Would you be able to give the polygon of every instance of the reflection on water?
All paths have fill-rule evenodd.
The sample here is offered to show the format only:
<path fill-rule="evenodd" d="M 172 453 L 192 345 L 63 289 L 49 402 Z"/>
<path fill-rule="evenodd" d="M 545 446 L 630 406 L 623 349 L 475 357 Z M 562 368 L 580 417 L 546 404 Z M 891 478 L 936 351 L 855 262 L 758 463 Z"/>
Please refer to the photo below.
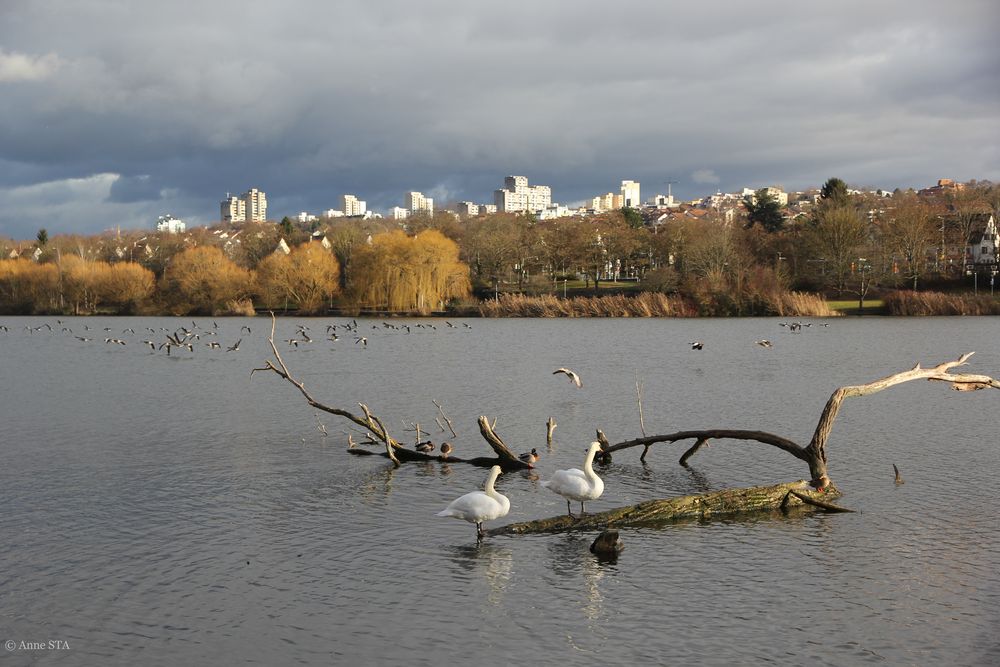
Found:
<path fill-rule="evenodd" d="M 394 468 L 384 457 L 346 454 L 347 424 L 309 409 L 294 389 L 272 376 L 247 373 L 269 355 L 265 340 L 244 335 L 239 353 L 152 354 L 141 346 L 88 345 L 59 333 L 22 335 L 24 324 L 41 325 L 47 318 L 0 318 L 11 332 L 0 335 L 0 421 L 5 425 L 0 450 L 0 614 L 3 637 L 69 639 L 68 664 L 478 664 L 860 664 L 996 664 L 1000 579 L 1000 529 L 974 489 L 990 489 L 1000 457 L 995 441 L 995 393 L 963 394 L 916 382 L 846 404 L 829 440 L 830 471 L 856 514 L 828 515 L 802 509 L 745 518 L 621 530 L 625 550 L 617 562 L 602 561 L 588 550 L 596 534 L 474 538 L 474 526 L 433 516 L 456 497 L 482 485 L 484 469 L 431 461 Z M 503 438 L 514 451 L 542 450 L 534 470 L 502 476 L 497 485 L 513 504 L 506 521 L 522 521 L 565 513 L 566 501 L 537 484 L 555 470 L 579 466 L 597 427 L 614 442 L 638 436 L 633 369 L 641 362 L 646 430 L 656 434 L 692 428 L 760 428 L 806 443 L 832 389 L 979 349 L 970 371 L 1000 376 L 1000 318 L 837 320 L 826 335 L 783 335 L 775 320 L 483 320 L 470 330 L 441 327 L 406 336 L 371 330 L 368 349 L 325 343 L 287 353 L 286 360 L 321 401 L 347 408 L 363 401 L 387 423 L 432 423 L 437 413 L 428 396 L 442 401 L 456 426 L 456 457 L 489 454 L 475 426 L 478 414 L 499 415 Z M 676 462 L 690 443 L 653 445 L 644 464 L 636 447 L 599 469 L 606 486 L 593 511 L 659 498 L 800 479 L 808 472 L 799 460 L 763 445 L 717 441 L 682 468 Z M 170 329 L 191 321 L 157 317 L 107 321 L 69 318 L 71 326 Z M 259 331 L 259 321 L 220 319 L 219 340 L 235 342 L 244 323 Z M 559 364 L 573 367 L 585 381 L 581 390 L 550 375 Z M 547 418 L 558 421 L 553 447 L 542 449 Z M 296 321 L 280 320 L 276 337 L 294 336 Z M 906 485 L 894 485 L 891 462 L 901 464 Z M 686 343 L 703 338 L 707 349 L 695 354 Z M 763 337 L 775 340 L 771 351 L 752 344 Z M 11 665 L 44 660 L 16 655 Z"/>
<path fill-rule="evenodd" d="M 513 567 L 513 552 L 508 548 L 499 544 L 487 541 L 481 541 L 473 545 L 457 546 L 452 548 L 451 561 L 456 567 L 483 577 L 489 586 L 489 593 L 486 599 L 491 605 L 498 605 L 503 602 L 505 593 L 512 575 Z"/>

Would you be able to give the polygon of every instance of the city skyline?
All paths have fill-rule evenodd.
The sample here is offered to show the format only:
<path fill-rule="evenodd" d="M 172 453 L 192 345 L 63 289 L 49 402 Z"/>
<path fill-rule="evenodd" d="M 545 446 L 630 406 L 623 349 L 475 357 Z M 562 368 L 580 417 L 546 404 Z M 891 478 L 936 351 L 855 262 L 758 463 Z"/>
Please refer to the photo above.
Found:
<path fill-rule="evenodd" d="M 356 4 L 305 3 L 294 13 L 256 2 L 175 3 L 168 7 L 62 2 L 4 4 L 0 20 L 0 236 L 30 239 L 41 226 L 54 234 L 148 227 L 167 212 L 195 226 L 215 223 L 223 193 L 255 187 L 268 193 L 268 218 L 337 207 L 343 194 L 354 193 L 373 210 L 388 211 L 409 191 L 421 192 L 438 207 L 451 201 L 491 202 L 505 175 L 520 174 L 551 188 L 552 202 L 575 205 L 632 179 L 642 184 L 643 201 L 670 185 L 676 199 L 776 185 L 791 191 L 815 187 L 834 175 L 859 188 L 927 187 L 939 178 L 1000 180 L 1000 53 L 992 33 L 1000 15 L 995 3 L 961 0 L 947 13 L 931 2 L 842 3 L 827 7 L 773 1 L 741 6 L 710 2 L 695 8 L 617 2 L 612 13 L 599 3 L 509 3 L 503 12 L 451 2 Z M 230 18 L 239 15 L 249 39 L 232 39 Z"/>

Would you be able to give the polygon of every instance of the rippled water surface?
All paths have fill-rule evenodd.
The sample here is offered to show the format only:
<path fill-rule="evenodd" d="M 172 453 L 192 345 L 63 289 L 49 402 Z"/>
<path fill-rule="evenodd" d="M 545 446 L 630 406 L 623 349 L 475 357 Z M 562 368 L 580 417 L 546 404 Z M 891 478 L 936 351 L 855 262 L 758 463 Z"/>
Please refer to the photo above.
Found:
<path fill-rule="evenodd" d="M 194 352 L 154 352 L 140 342 L 193 322 L 169 318 L 4 318 L 0 332 L 0 530 L 0 641 L 68 642 L 69 650 L 3 650 L 1 664 L 171 665 L 182 664 L 616 664 L 1000 665 L 1000 526 L 992 500 L 1000 457 L 1000 392 L 958 393 L 936 383 L 914 382 L 845 403 L 829 444 L 830 471 L 856 514 L 799 513 L 621 530 L 626 549 L 615 563 L 600 562 L 588 552 L 592 533 L 476 539 L 473 525 L 433 516 L 453 498 L 481 486 L 486 470 L 465 465 L 407 464 L 395 471 L 384 458 L 347 455 L 347 423 L 311 410 L 295 389 L 272 374 L 249 374 L 268 357 L 266 319 L 196 320 L 200 332 L 217 331 L 221 351 L 197 340 Z M 538 447 L 537 475 L 508 473 L 497 484 L 513 503 L 508 522 L 565 512 L 564 501 L 538 485 L 556 469 L 579 465 L 597 427 L 614 442 L 639 435 L 635 382 L 643 383 L 646 432 L 725 427 L 767 430 L 805 442 L 833 389 L 976 351 L 970 371 L 1000 376 L 1000 318 L 820 320 L 796 336 L 773 320 L 472 320 L 410 322 L 412 335 L 358 319 L 369 345 L 325 340 L 325 325 L 345 320 L 278 320 L 276 340 L 292 338 L 299 323 L 309 326 L 315 342 L 294 347 L 279 342 L 286 362 L 320 401 L 354 410 L 360 400 L 381 416 L 396 437 L 410 441 L 409 425 L 417 421 L 440 442 L 434 399 L 456 423 L 455 456 L 489 454 L 474 423 L 480 413 L 497 419 L 496 431 L 518 452 Z M 805 464 L 763 444 L 720 441 L 695 456 L 689 470 L 675 463 L 687 444 L 653 447 L 645 466 L 631 449 L 600 471 L 607 488 L 594 511 L 648 499 L 803 478 Z M 583 377 L 582 390 L 550 372 L 563 365 Z M 553 448 L 545 447 L 545 421 L 558 421 Z M 907 483 L 895 486 L 891 464 L 897 463 Z M 753 344 L 762 337 L 775 342 L 771 350 Z M 104 344 L 106 336 L 121 337 L 127 345 Z M 238 353 L 224 350 L 242 337 Z"/>

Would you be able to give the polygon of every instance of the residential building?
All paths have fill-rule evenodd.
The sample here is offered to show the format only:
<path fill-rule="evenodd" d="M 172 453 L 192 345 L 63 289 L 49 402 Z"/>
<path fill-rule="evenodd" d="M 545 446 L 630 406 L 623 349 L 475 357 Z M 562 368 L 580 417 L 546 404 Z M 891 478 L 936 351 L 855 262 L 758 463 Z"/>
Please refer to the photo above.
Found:
<path fill-rule="evenodd" d="M 333 218 L 344 217 L 344 213 L 342 210 L 334 209 L 327 209 L 322 213 L 322 217 L 327 218 Z"/>
<path fill-rule="evenodd" d="M 349 217 L 360 216 L 364 216 L 367 210 L 366 201 L 358 200 L 356 196 L 350 194 L 346 194 L 342 196 L 342 209 L 345 216 Z"/>
<path fill-rule="evenodd" d="M 172 215 L 168 214 L 167 215 L 159 216 L 157 221 L 156 228 L 158 232 L 164 232 L 172 234 L 184 233 L 186 226 L 182 220 L 175 218 Z"/>
<path fill-rule="evenodd" d="M 966 258 L 966 265 L 991 265 L 993 269 L 997 269 L 998 259 L 998 250 L 1000 250 L 1000 236 L 993 214 L 977 214 L 972 223 L 972 231 L 967 243 Z"/>
<path fill-rule="evenodd" d="M 788 194 L 786 193 L 780 188 L 772 186 L 767 186 L 769 187 L 763 188 L 767 194 L 774 198 L 780 206 L 787 206 L 788 202 Z M 749 200 L 752 203 L 756 203 L 756 191 L 749 188 L 744 188 L 741 198 Z"/>
<path fill-rule="evenodd" d="M 222 222 L 230 223 L 243 222 L 246 220 L 246 208 L 244 200 L 228 193 L 225 199 L 221 202 L 220 209 L 220 218 Z"/>
<path fill-rule="evenodd" d="M 426 197 L 420 192 L 411 191 L 406 194 L 404 201 L 404 206 L 409 210 L 410 214 L 425 213 L 429 216 L 433 216 L 433 199 Z"/>
<path fill-rule="evenodd" d="M 640 187 L 640 183 L 629 180 L 622 180 L 620 192 L 622 201 L 622 207 L 641 208 Z"/>
<path fill-rule="evenodd" d="M 464 201 L 458 203 L 457 208 L 459 215 L 470 217 L 479 215 L 480 207 L 472 202 Z"/>
<path fill-rule="evenodd" d="M 498 213 L 498 209 L 496 204 L 480 204 L 479 209 L 480 214 L 486 215 L 490 215 Z"/>
<path fill-rule="evenodd" d="M 536 213 L 551 206 L 551 187 L 538 185 L 529 186 L 527 176 L 506 176 L 504 188 L 494 192 L 494 202 L 498 211 L 520 213 Z"/>
<path fill-rule="evenodd" d="M 403 207 L 395 206 L 390 211 L 391 218 L 397 220 L 406 220 L 410 213 L 409 209 Z"/>
<path fill-rule="evenodd" d="M 263 222 L 267 220 L 267 202 L 265 193 L 255 188 L 251 188 L 241 196 L 245 206 L 245 220 L 249 222 Z"/>
<path fill-rule="evenodd" d="M 304 211 L 299 213 L 296 217 L 297 221 L 301 223 L 306 223 L 313 222 L 318 220 L 317 216 Z"/>

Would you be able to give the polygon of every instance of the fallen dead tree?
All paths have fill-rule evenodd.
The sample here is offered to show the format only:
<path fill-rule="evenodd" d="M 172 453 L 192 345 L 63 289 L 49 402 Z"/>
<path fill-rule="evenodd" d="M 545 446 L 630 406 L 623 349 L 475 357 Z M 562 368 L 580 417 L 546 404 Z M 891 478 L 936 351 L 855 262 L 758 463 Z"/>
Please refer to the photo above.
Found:
<path fill-rule="evenodd" d="M 596 430 L 603 460 L 608 463 L 616 452 L 635 447 L 644 447 L 640 459 L 644 461 L 653 445 L 694 440 L 678 462 L 686 466 L 690 458 L 711 441 L 720 440 L 753 441 L 778 448 L 807 464 L 811 480 L 771 486 L 727 490 L 695 496 L 647 501 L 639 504 L 581 517 L 561 516 L 495 528 L 487 534 L 525 534 L 642 525 L 686 518 L 701 518 L 771 510 L 806 504 L 830 511 L 851 511 L 828 501 L 841 495 L 828 474 L 827 443 L 845 398 L 869 395 L 902 383 L 920 379 L 949 383 L 956 391 L 972 391 L 989 388 L 1000 389 L 1000 381 L 985 375 L 954 373 L 955 368 L 966 365 L 973 351 L 957 359 L 924 369 L 919 363 L 912 368 L 865 384 L 841 387 L 834 391 L 824 407 L 810 442 L 806 446 L 774 433 L 755 430 L 721 429 L 690 430 L 644 437 L 611 444 L 602 431 Z M 365 429 L 370 441 L 384 445 L 384 451 L 371 451 L 352 446 L 348 452 L 359 455 L 377 455 L 390 458 L 396 466 L 408 461 L 436 461 L 448 463 L 465 463 L 485 467 L 499 465 L 505 472 L 533 467 L 514 455 L 495 431 L 494 425 L 484 416 L 478 417 L 479 431 L 496 456 L 464 459 L 443 454 L 431 454 L 408 449 L 392 438 L 382 421 L 361 403 L 362 415 L 324 404 L 312 397 L 301 381 L 295 378 L 283 360 L 274 342 L 275 319 L 272 313 L 271 335 L 268 339 L 274 358 L 250 373 L 269 370 L 296 387 L 311 407 L 344 418 Z M 549 439 L 556 424 L 551 417 L 547 426 Z M 636 387 L 641 411 L 641 386 Z M 450 418 L 447 425 L 454 434 Z"/>
<path fill-rule="evenodd" d="M 327 405 L 314 398 L 306 388 L 303 382 L 294 377 L 279 353 L 274 338 L 276 319 L 271 312 L 272 326 L 268 340 L 274 359 L 265 361 L 264 367 L 251 369 L 251 377 L 258 371 L 272 372 L 296 387 L 308 404 L 314 408 L 346 419 L 365 430 L 370 440 L 381 442 L 385 449 L 380 452 L 351 447 L 347 451 L 357 455 L 375 455 L 387 457 L 397 466 L 407 461 L 438 461 L 452 463 L 464 463 L 488 468 L 498 464 L 504 472 L 532 468 L 530 464 L 522 461 L 514 455 L 496 432 L 486 416 L 480 416 L 478 421 L 481 434 L 495 454 L 495 457 L 478 457 L 466 459 L 443 454 L 435 455 L 406 448 L 393 438 L 381 419 L 372 413 L 366 404 L 358 403 L 363 414 L 356 414 L 344 409 Z"/>
<path fill-rule="evenodd" d="M 606 463 L 616 451 L 640 446 L 644 448 L 640 459 L 644 460 L 652 445 L 689 440 L 696 441 L 680 458 L 679 463 L 683 466 L 700 449 L 713 440 L 725 439 L 757 442 L 776 447 L 803 461 L 808 465 L 811 476 L 810 484 L 817 490 L 825 490 L 832 487 L 827 464 L 827 444 L 834 422 L 846 398 L 873 394 L 901 383 L 922 379 L 950 383 L 953 389 L 960 391 L 973 391 L 986 388 L 1000 389 L 1000 381 L 984 375 L 956 374 L 951 372 L 954 368 L 965 365 L 974 352 L 969 352 L 956 360 L 942 363 L 930 368 L 922 368 L 919 363 L 910 370 L 897 373 L 866 384 L 842 387 L 834 391 L 821 414 L 810 443 L 804 446 L 784 437 L 769 432 L 731 429 L 690 430 L 661 435 L 655 435 L 621 442 L 611 445 L 602 440 L 603 433 L 598 432 L 598 439 L 602 441 L 602 457 Z"/>
<path fill-rule="evenodd" d="M 597 513 L 578 516 L 563 515 L 526 522 L 510 524 L 486 531 L 486 535 L 521 535 L 657 525 L 677 520 L 698 520 L 735 515 L 748 512 L 758 512 L 813 505 L 832 511 L 851 511 L 828 502 L 837 492 L 822 493 L 812 489 L 807 481 L 801 480 L 793 483 L 725 490 L 704 494 L 646 501 L 638 504 Z"/>

